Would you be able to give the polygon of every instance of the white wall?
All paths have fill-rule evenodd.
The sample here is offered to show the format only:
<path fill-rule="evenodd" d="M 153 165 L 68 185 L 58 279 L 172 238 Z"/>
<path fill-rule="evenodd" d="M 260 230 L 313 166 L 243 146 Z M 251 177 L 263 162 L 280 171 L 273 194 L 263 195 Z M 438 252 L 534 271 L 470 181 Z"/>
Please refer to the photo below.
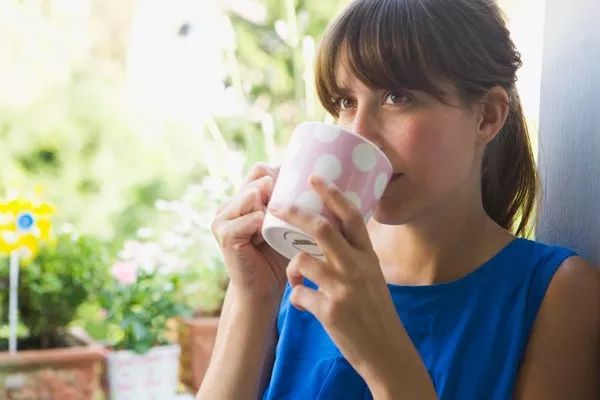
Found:
<path fill-rule="evenodd" d="M 535 238 L 543 242 L 565 245 L 573 249 L 592 263 L 600 265 L 600 28 L 600 2 L 596 0 L 547 0 L 544 39 L 544 48 L 540 112 L 540 130 L 538 157 L 544 191 L 544 202 Z"/>

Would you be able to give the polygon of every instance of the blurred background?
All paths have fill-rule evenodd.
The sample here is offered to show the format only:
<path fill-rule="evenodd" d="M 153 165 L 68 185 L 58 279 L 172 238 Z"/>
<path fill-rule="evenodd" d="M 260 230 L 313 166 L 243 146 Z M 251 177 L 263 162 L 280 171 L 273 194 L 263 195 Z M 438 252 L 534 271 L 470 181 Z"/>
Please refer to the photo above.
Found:
<path fill-rule="evenodd" d="M 292 0 L 1 0 L 0 5 L 0 196 L 6 202 L 0 208 L 0 225 L 10 230 L 12 218 L 26 209 L 36 215 L 38 202 L 52 205 L 52 239 L 40 239 L 38 248 L 31 248 L 33 259 L 20 262 L 18 332 L 20 353 L 74 345 L 60 338 L 68 333 L 104 348 L 103 358 L 85 375 L 90 382 L 82 398 L 151 398 L 117 378 L 136 376 L 142 372 L 107 372 L 121 364 L 110 358 L 121 351 L 131 357 L 175 345 L 175 374 L 179 364 L 190 361 L 190 335 L 215 328 L 228 279 L 209 225 L 217 206 L 231 196 L 254 161 L 276 164 L 295 125 L 306 120 L 332 121 L 317 100 L 313 82 L 315 50 L 325 27 L 348 1 Z M 538 124 L 544 0 L 501 0 L 514 39 L 524 58 L 518 84 L 535 146 Z M 56 388 L 56 381 L 67 382 L 75 375 L 66 368 L 48 367 L 36 352 L 34 367 L 22 368 L 0 356 L 0 398 L 41 398 L 47 392 L 58 398 L 73 389 L 66 383 Z M 0 262 L 0 352 L 8 350 L 9 250 Z M 205 365 L 196 366 L 196 377 L 187 376 L 193 367 L 185 364 L 176 379 L 179 395 L 195 390 Z M 11 199 L 29 199 L 31 205 L 16 205 Z M 201 342 L 210 353 L 211 336 Z"/>

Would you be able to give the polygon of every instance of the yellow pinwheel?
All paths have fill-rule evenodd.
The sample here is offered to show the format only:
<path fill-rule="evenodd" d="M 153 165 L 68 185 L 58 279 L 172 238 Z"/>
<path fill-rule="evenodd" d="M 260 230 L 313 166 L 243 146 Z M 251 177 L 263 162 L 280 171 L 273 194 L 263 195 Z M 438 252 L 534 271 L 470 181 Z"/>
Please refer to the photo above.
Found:
<path fill-rule="evenodd" d="M 53 208 L 50 204 L 43 202 L 33 202 L 27 199 L 20 198 L 16 198 L 4 202 L 0 202 L 0 254 L 9 254 L 16 251 L 20 252 L 24 259 L 31 259 L 37 254 L 39 247 L 41 241 L 49 241 L 51 234 L 51 216 L 54 212 Z"/>

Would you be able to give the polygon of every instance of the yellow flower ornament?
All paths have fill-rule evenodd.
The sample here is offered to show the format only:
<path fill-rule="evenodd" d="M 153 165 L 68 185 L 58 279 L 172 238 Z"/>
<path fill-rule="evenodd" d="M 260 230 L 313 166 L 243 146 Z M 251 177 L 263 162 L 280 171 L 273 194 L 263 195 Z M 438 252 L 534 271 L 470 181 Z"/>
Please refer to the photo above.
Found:
<path fill-rule="evenodd" d="M 51 216 L 54 212 L 54 208 L 50 204 L 42 202 L 35 203 L 27 199 L 20 198 L 16 198 L 4 202 L 0 202 L 0 254 L 9 254 L 15 251 L 19 252 L 24 259 L 32 259 L 38 251 L 40 242 L 49 240 L 51 235 Z"/>

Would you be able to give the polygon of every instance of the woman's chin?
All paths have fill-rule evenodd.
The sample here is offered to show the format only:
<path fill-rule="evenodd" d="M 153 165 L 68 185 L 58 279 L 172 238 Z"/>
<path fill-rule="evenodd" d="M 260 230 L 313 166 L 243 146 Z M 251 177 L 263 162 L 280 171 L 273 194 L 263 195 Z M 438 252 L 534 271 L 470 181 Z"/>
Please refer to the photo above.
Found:
<path fill-rule="evenodd" d="M 397 201 L 395 205 L 389 204 L 390 205 L 385 204 L 385 200 L 381 200 L 375 208 L 372 217 L 374 221 L 380 224 L 389 225 L 402 225 L 408 223 L 406 216 L 402 214 L 402 212 L 397 203 Z"/>

